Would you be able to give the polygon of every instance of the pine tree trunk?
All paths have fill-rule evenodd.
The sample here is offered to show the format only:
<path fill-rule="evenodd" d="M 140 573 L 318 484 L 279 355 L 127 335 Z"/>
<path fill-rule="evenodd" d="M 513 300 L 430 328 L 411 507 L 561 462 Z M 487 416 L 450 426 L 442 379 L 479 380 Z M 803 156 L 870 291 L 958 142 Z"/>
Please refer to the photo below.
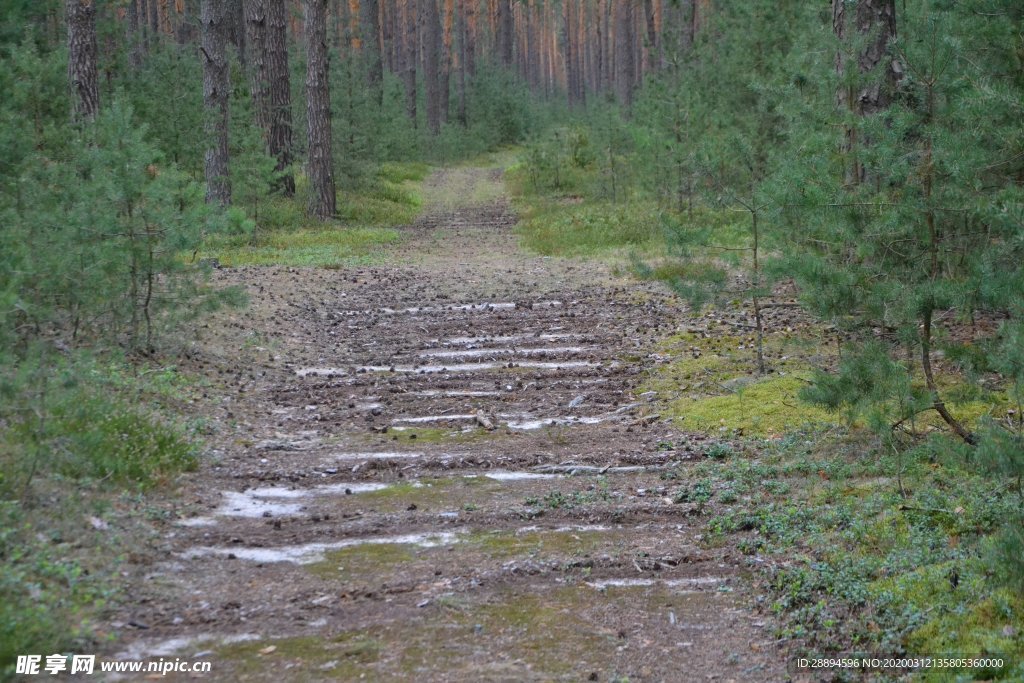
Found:
<path fill-rule="evenodd" d="M 270 133 L 270 115 L 269 92 L 270 84 L 267 54 L 267 25 L 266 0 L 244 0 L 244 5 L 246 32 L 246 40 L 249 50 L 248 74 L 256 124 L 262 131 L 265 141 L 269 141 Z"/>
<path fill-rule="evenodd" d="M 458 70 L 458 110 L 457 117 L 460 125 L 466 127 L 468 122 L 467 115 L 467 44 L 468 32 L 465 11 L 458 11 L 456 19 L 456 31 L 458 38 L 459 61 Z M 460 0 L 460 5 L 465 5 L 465 0 Z"/>
<path fill-rule="evenodd" d="M 634 70 L 634 57 L 631 25 L 632 21 L 632 10 L 631 3 L 626 0 L 614 0 L 615 28 L 615 35 L 616 97 L 620 105 L 627 109 L 632 105 Z"/>
<path fill-rule="evenodd" d="M 280 174 L 277 189 L 287 196 L 293 196 L 295 191 L 294 177 L 290 169 L 293 159 L 292 140 L 293 130 L 290 76 L 288 61 L 288 33 L 286 0 L 264 0 L 266 11 L 266 52 L 269 126 L 268 131 L 268 148 L 270 155 L 277 160 L 276 171 Z"/>
<path fill-rule="evenodd" d="M 229 176 L 228 128 L 229 122 L 229 77 L 226 53 L 226 0 L 201 0 L 201 24 L 202 30 L 201 43 L 204 83 L 205 130 L 209 146 L 205 154 L 206 198 L 208 202 L 229 205 L 231 201 L 231 190 Z"/>
<path fill-rule="evenodd" d="M 383 66 L 382 57 L 384 53 L 381 37 L 378 0 L 362 0 L 360 7 L 364 57 L 366 64 L 366 71 L 367 85 L 371 92 L 375 103 L 378 108 L 382 107 L 383 95 Z"/>
<path fill-rule="evenodd" d="M 437 0 L 421 0 L 421 18 L 423 22 L 423 36 L 425 41 L 424 52 L 424 81 L 426 100 L 427 125 L 431 133 L 436 135 L 440 132 L 441 118 L 440 69 L 441 29 L 438 13 Z"/>
<path fill-rule="evenodd" d="M 446 124 L 449 120 L 451 83 L 451 73 L 453 61 L 453 43 L 455 7 L 454 0 L 443 0 L 443 14 L 441 18 L 443 39 L 442 40 L 440 89 L 441 100 L 440 104 L 441 122 Z"/>
<path fill-rule="evenodd" d="M 465 70 L 468 77 L 472 78 L 475 74 L 476 43 L 477 31 L 477 15 L 476 0 L 462 0 L 465 20 L 466 31 L 465 36 L 466 40 L 465 59 Z"/>
<path fill-rule="evenodd" d="M 243 0 L 226 0 L 227 4 L 227 34 L 229 42 L 236 47 L 240 63 L 243 67 L 247 66 L 248 55 L 247 50 L 246 39 L 245 18 L 243 4 Z"/>
<path fill-rule="evenodd" d="M 96 8 L 93 0 L 66 0 L 67 39 L 69 52 L 68 57 L 68 80 L 72 93 L 74 119 L 79 122 L 95 120 L 99 110 L 99 98 L 96 26 Z"/>
<path fill-rule="evenodd" d="M 336 214 L 336 193 L 333 172 L 331 115 L 330 107 L 327 33 L 326 26 L 328 0 L 304 0 L 305 12 L 304 32 L 306 41 L 307 60 L 306 92 L 307 102 L 308 168 L 310 183 L 309 211 L 311 215 L 324 220 L 331 218 Z"/>
<path fill-rule="evenodd" d="M 507 68 L 514 67 L 513 18 L 510 0 L 497 0 L 497 47 L 500 64 Z"/>
<path fill-rule="evenodd" d="M 858 87 L 840 88 L 836 96 L 838 106 L 860 116 L 871 116 L 887 108 L 891 102 L 892 94 L 901 76 L 900 64 L 890 53 L 889 46 L 896 37 L 896 15 L 895 0 L 856 0 L 853 6 L 855 35 L 851 35 L 850 19 L 846 12 L 851 6 L 849 0 L 832 0 L 833 30 L 840 42 L 845 45 L 867 39 L 867 44 L 857 55 L 857 68 L 862 79 Z M 847 157 L 846 180 L 848 184 L 860 184 L 868 181 L 869 171 L 861 161 L 860 148 L 870 145 L 870 140 L 858 138 L 858 132 L 851 128 L 846 131 L 843 149 Z M 836 56 L 836 72 L 842 77 L 850 66 L 842 47 Z M 881 65 L 883 74 L 881 78 L 874 77 Z"/>
<path fill-rule="evenodd" d="M 415 128 L 417 124 L 417 81 L 418 41 L 418 26 L 416 6 L 418 0 L 402 0 L 403 8 L 402 14 L 405 31 L 405 38 L 403 42 L 403 72 L 407 115 Z"/>
<path fill-rule="evenodd" d="M 128 53 L 129 65 L 134 68 L 138 68 L 142 64 L 143 47 L 140 33 L 139 0 L 130 0 L 127 7 L 128 29 L 127 41 L 128 45 Z"/>

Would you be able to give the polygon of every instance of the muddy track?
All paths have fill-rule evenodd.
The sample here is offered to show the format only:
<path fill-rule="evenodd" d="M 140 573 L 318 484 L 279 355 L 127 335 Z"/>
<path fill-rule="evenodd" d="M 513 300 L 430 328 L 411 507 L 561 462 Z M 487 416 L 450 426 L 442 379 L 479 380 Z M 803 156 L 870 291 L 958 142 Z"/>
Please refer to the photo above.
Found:
<path fill-rule="evenodd" d="M 152 541 L 132 555 L 130 596 L 115 624 L 122 655 L 209 656 L 216 680 L 631 680 L 779 680 L 785 678 L 783 655 L 772 641 L 772 623 L 752 607 L 753 597 L 733 551 L 700 547 L 700 510 L 671 498 L 679 483 L 665 478 L 703 456 L 707 442 L 661 421 L 639 382 L 658 360 L 652 344 L 678 326 L 681 308 L 673 298 L 592 264 L 529 256 L 518 248 L 498 171 L 467 169 L 437 172 L 427 184 L 434 201 L 385 265 L 324 270 L 257 268 L 222 271 L 218 278 L 249 290 L 252 309 L 207 325 L 185 363 L 214 381 L 201 410 L 211 423 L 211 461 L 188 480 L 182 496 L 166 503 L 171 517 Z"/>

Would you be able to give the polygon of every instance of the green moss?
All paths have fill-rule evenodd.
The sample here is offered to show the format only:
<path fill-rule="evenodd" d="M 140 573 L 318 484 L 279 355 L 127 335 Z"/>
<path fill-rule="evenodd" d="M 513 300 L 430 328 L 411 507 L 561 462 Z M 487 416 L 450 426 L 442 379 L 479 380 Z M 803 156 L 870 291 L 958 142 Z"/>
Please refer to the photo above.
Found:
<path fill-rule="evenodd" d="M 761 379 L 728 395 L 695 399 L 681 399 L 670 404 L 672 414 L 683 420 L 684 427 L 688 429 L 709 432 L 725 429 L 730 431 L 737 430 L 746 435 L 775 435 L 810 424 L 835 422 L 835 417 L 822 409 L 801 403 L 797 395 L 806 382 L 799 377 L 787 376 Z"/>
<path fill-rule="evenodd" d="M 922 615 L 918 625 L 909 632 L 904 641 L 908 652 L 939 656 L 971 657 L 1000 654 L 1010 662 L 1024 660 L 1024 643 L 1017 633 L 1024 610 L 1024 597 L 1003 589 L 992 590 L 984 573 L 951 561 L 924 566 L 898 576 L 878 581 L 871 585 L 872 592 L 880 600 L 906 606 Z M 989 677 L 976 670 L 972 672 L 976 680 Z M 955 584 L 950 581 L 954 574 L 960 579 Z"/>
<path fill-rule="evenodd" d="M 357 631 L 350 631 L 331 638 L 313 636 L 286 638 L 269 641 L 257 641 L 226 645 L 217 649 L 217 659 L 232 671 L 234 679 L 243 680 L 251 676 L 262 679 L 269 673 L 285 674 L 289 672 L 301 671 L 314 680 L 358 680 L 367 668 L 379 660 L 383 644 L 373 636 Z"/>
<path fill-rule="evenodd" d="M 506 559 L 516 557 L 570 558 L 590 554 L 609 541 L 609 531 L 536 531 L 521 533 L 498 531 L 496 532 L 483 532 L 472 535 L 465 540 L 469 547 L 480 551 L 490 559 Z"/>
<path fill-rule="evenodd" d="M 210 237 L 198 255 L 201 258 L 217 258 L 222 265 L 229 267 L 248 265 L 279 265 L 301 267 L 334 267 L 368 261 L 383 247 L 397 243 L 399 239 L 399 233 L 393 229 L 371 228 L 337 228 L 323 227 L 258 235 L 253 242 L 247 237 Z"/>
<path fill-rule="evenodd" d="M 350 547 L 328 553 L 324 560 L 307 566 L 308 571 L 322 578 L 348 580 L 359 580 L 377 576 L 391 569 L 415 561 L 417 554 L 415 546 L 408 544 L 370 543 Z"/>
<path fill-rule="evenodd" d="M 649 202 L 613 203 L 609 202 L 575 203 L 570 200 L 537 200 L 520 204 L 521 220 L 518 230 L 528 248 L 545 255 L 576 256 L 626 249 L 648 249 L 663 244 L 662 228 L 657 206 Z"/>

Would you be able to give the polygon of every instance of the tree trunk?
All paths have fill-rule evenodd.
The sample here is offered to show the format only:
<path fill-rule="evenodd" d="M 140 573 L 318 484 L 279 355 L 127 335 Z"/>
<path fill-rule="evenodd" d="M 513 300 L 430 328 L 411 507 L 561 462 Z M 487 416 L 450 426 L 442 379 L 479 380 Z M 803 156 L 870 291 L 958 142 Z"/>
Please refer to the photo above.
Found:
<path fill-rule="evenodd" d="M 833 31 L 842 44 L 846 46 L 866 38 L 867 44 L 856 56 L 859 79 L 849 81 L 849 86 L 840 86 L 837 96 L 837 105 L 861 116 L 871 116 L 887 108 L 891 101 L 893 92 L 902 74 L 898 61 L 890 54 L 889 47 L 896 36 L 896 15 L 895 0 L 855 0 L 853 5 L 856 36 L 851 35 L 850 19 L 846 12 L 851 6 L 849 0 L 832 0 Z M 857 130 L 846 129 L 843 147 L 849 160 L 846 171 L 846 182 L 851 184 L 865 183 L 869 174 L 868 169 L 861 163 L 859 149 L 871 143 L 867 139 L 858 139 Z M 836 56 L 836 70 L 841 79 L 847 74 L 849 58 L 842 47 Z M 885 60 L 882 78 L 871 77 Z"/>
<path fill-rule="evenodd" d="M 423 23 L 424 55 L 424 83 L 426 98 L 427 125 L 431 133 L 437 135 L 440 131 L 441 120 L 440 69 L 441 29 L 438 15 L 437 0 L 421 0 L 421 19 Z"/>
<path fill-rule="evenodd" d="M 453 0 L 443 0 L 442 31 L 440 94 L 441 98 L 440 109 L 442 123 L 447 123 L 449 119 L 451 83 L 451 73 L 453 61 L 453 46 L 455 5 Z"/>
<path fill-rule="evenodd" d="M 363 43 L 363 53 L 366 64 L 366 72 L 367 84 L 373 96 L 373 100 L 378 108 L 382 107 L 383 95 L 383 66 L 382 57 L 384 53 L 381 36 L 378 0 L 362 0 L 360 7 Z"/>
<path fill-rule="evenodd" d="M 336 193 L 333 172 L 331 117 L 328 73 L 328 50 L 326 24 L 327 0 L 304 0 L 305 12 L 304 32 L 306 41 L 307 59 L 306 93 L 307 101 L 308 168 L 310 181 L 309 211 L 311 215 L 324 220 L 334 217 L 336 210 Z"/>
<path fill-rule="evenodd" d="M 74 119 L 79 122 L 95 120 L 99 110 L 99 86 L 97 58 L 96 15 L 95 3 L 91 0 L 66 0 L 67 37 L 69 50 L 68 61 L 68 74 L 69 84 L 72 94 Z"/>
<path fill-rule="evenodd" d="M 465 36 L 466 40 L 465 59 L 465 70 L 468 77 L 472 78 L 475 74 L 476 41 L 477 33 L 477 15 L 476 0 L 462 0 L 465 24 L 466 29 Z"/>
<path fill-rule="evenodd" d="M 229 123 L 229 77 L 226 53 L 226 0 L 201 0 L 201 51 L 203 59 L 205 130 L 209 146 L 205 154 L 204 170 L 207 185 L 206 198 L 208 202 L 229 205 L 231 201 L 231 189 L 229 175 L 228 127 Z"/>
<path fill-rule="evenodd" d="M 415 128 L 417 124 L 417 82 L 416 75 L 418 56 L 418 34 L 416 4 L 418 0 L 402 0 L 402 11 L 405 36 L 403 43 L 403 76 L 405 88 L 406 107 L 407 115 Z"/>
<path fill-rule="evenodd" d="M 290 73 L 288 63 L 288 34 L 286 0 L 264 0 L 266 9 L 266 55 L 268 86 L 268 113 L 269 117 L 268 148 L 270 155 L 277 160 L 276 170 L 279 174 L 278 189 L 286 196 L 293 196 L 295 191 L 294 177 L 290 169 L 293 160 L 292 141 L 293 128 L 291 102 Z"/>
<path fill-rule="evenodd" d="M 248 58 L 246 40 L 245 18 L 243 4 L 243 0 L 226 0 L 227 4 L 227 33 L 228 39 L 237 49 L 239 60 L 244 68 L 247 64 Z"/>
<path fill-rule="evenodd" d="M 267 55 L 267 25 L 266 0 L 244 0 L 246 39 L 249 51 L 248 73 L 256 125 L 262 130 L 265 141 L 269 141 L 270 133 L 270 115 L 269 92 L 270 84 Z"/>
<path fill-rule="evenodd" d="M 614 0 L 615 28 L 615 76 L 616 96 L 619 104 L 628 110 L 632 103 L 634 70 L 634 61 L 632 33 L 632 11 L 631 4 L 626 0 Z"/>
<path fill-rule="evenodd" d="M 458 111 L 457 115 L 459 124 L 463 127 L 467 127 L 467 58 L 468 54 L 467 45 L 468 32 L 465 11 L 458 11 L 456 19 L 456 31 L 458 38 L 459 61 L 458 70 Z M 460 5 L 464 5 L 466 0 L 460 0 Z"/>
<path fill-rule="evenodd" d="M 514 43 L 513 28 L 514 30 L 512 11 L 510 0 L 497 0 L 497 47 L 500 64 L 507 68 L 512 68 L 514 64 Z"/>

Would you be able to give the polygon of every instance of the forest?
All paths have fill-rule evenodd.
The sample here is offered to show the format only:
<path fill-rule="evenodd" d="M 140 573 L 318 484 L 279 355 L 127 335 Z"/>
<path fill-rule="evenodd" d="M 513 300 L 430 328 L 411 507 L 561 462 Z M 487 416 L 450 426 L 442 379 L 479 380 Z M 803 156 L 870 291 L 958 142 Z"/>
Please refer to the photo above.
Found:
<path fill-rule="evenodd" d="M 1008 0 L 2 0 L 0 45 L 0 680 L 43 671 L 44 662 L 92 653 L 99 661 L 208 661 L 210 680 L 687 680 L 1022 680 L 1024 669 L 1024 4 Z"/>

